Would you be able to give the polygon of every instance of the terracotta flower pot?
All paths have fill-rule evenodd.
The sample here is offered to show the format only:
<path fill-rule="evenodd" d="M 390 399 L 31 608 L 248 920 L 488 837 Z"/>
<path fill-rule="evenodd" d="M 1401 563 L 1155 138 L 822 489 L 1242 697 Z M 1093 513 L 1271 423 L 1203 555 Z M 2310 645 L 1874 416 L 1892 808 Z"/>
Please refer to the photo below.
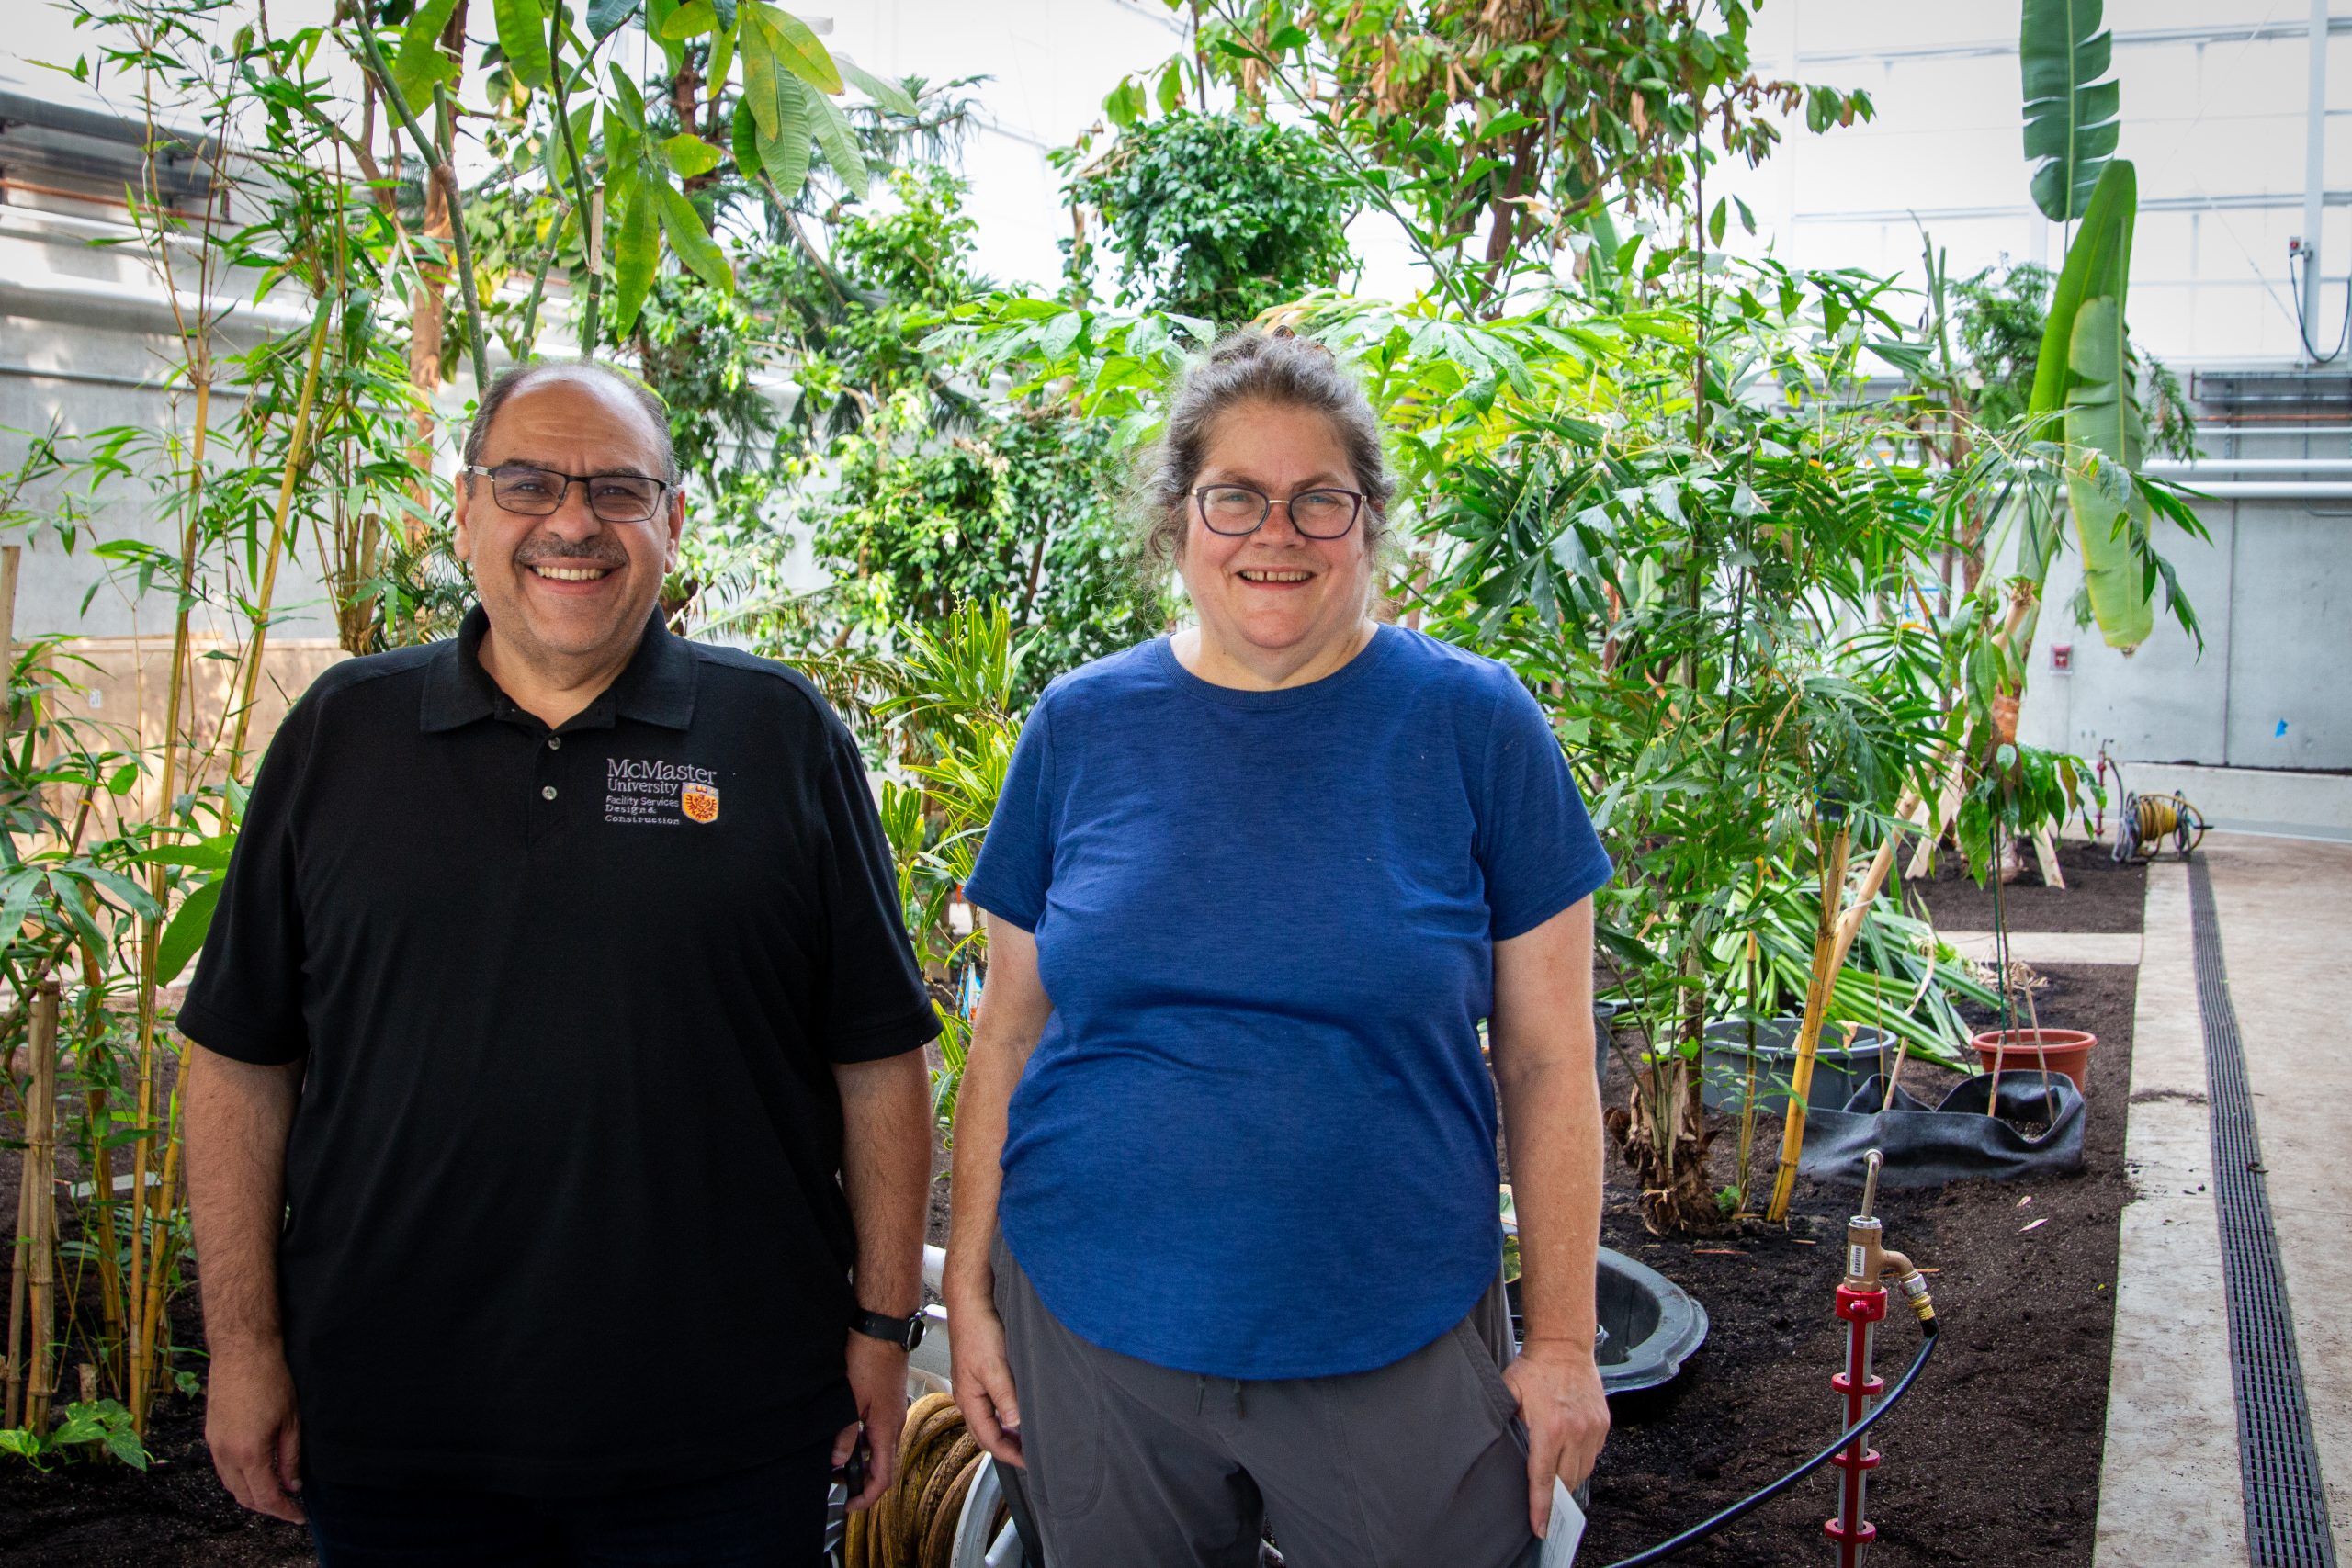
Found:
<path fill-rule="evenodd" d="M 1972 1035 L 1971 1044 L 1978 1053 L 1987 1073 L 1997 1067 L 2004 1076 L 2019 1072 L 2039 1072 L 2045 1065 L 2050 1071 L 2066 1076 L 2079 1090 L 2086 1091 L 2086 1070 L 2089 1053 L 2098 1043 L 2096 1034 L 2071 1029 L 2018 1029 L 2012 1032 L 1989 1031 Z"/>

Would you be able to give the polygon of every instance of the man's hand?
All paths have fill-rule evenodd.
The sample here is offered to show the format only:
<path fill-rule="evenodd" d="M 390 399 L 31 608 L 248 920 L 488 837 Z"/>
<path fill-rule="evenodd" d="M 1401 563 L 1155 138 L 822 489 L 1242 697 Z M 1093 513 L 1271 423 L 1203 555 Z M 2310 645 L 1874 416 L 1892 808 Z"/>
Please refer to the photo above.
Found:
<path fill-rule="evenodd" d="M 1539 1538 L 1548 1534 L 1555 1475 L 1572 1489 L 1580 1484 L 1593 1468 L 1610 1428 L 1610 1413 L 1590 1343 L 1574 1345 L 1560 1341 L 1530 1341 L 1504 1371 L 1504 1380 L 1515 1397 L 1529 1437 L 1530 1526 Z"/>
<path fill-rule="evenodd" d="M 849 1334 L 846 1356 L 847 1373 L 860 1417 L 837 1435 L 831 1461 L 837 1469 L 848 1462 L 863 1430 L 870 1454 L 863 1490 L 847 1501 L 850 1511 L 864 1510 L 878 1500 L 892 1480 L 907 1408 L 907 1352 L 878 1338 L 854 1331 Z"/>
<path fill-rule="evenodd" d="M 1003 1326 L 992 1302 L 983 1292 L 950 1301 L 952 1381 L 956 1401 L 976 1442 L 1000 1461 L 1025 1469 L 1019 1435 L 1020 1413 L 1007 1354 Z"/>
<path fill-rule="evenodd" d="M 208 1385 L 205 1435 L 218 1475 L 242 1506 L 300 1525 L 307 1521 L 299 1499 L 300 1426 L 293 1384 L 280 1345 L 233 1352 L 213 1351 Z"/>

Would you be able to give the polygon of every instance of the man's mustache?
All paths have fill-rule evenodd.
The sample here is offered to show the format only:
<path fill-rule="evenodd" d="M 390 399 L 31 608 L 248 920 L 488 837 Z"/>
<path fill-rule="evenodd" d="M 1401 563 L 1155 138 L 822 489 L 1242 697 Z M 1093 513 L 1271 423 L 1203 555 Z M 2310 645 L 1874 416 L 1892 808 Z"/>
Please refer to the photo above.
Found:
<path fill-rule="evenodd" d="M 512 559 L 517 566 L 531 566 L 546 561 L 560 561 L 576 564 L 589 564 L 618 570 L 629 565 L 626 549 L 601 535 L 585 540 L 573 541 L 536 536 L 517 547 Z"/>

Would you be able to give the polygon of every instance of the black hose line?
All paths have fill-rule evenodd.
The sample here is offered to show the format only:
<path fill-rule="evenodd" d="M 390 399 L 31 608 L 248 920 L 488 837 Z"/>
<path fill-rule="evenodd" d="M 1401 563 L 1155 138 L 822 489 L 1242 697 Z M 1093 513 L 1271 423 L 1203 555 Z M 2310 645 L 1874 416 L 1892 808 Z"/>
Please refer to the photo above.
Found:
<path fill-rule="evenodd" d="M 1912 1364 L 1872 1410 L 1815 1458 L 1703 1522 L 1636 1554 L 1611 1564 L 1609 1568 L 1640 1568 L 1664 1560 L 1746 1515 L 1826 1464 L 1847 1449 L 1897 1404 L 1924 1368 L 1936 1344 L 1940 1325 L 1932 1317 L 1922 1322 L 1923 1339 Z"/>

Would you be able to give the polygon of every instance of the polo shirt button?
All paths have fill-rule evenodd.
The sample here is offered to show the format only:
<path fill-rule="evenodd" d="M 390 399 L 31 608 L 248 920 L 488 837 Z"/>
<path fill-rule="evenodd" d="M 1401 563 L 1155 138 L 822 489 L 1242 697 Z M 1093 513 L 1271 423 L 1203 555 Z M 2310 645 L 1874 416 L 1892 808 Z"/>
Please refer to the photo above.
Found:
<path fill-rule="evenodd" d="M 557 798 L 558 793 L 556 786 L 549 784 L 542 787 L 541 794 L 544 799 L 551 801 Z"/>
<path fill-rule="evenodd" d="M 560 736 L 550 736 L 547 743 L 549 750 L 560 750 L 562 740 Z"/>

